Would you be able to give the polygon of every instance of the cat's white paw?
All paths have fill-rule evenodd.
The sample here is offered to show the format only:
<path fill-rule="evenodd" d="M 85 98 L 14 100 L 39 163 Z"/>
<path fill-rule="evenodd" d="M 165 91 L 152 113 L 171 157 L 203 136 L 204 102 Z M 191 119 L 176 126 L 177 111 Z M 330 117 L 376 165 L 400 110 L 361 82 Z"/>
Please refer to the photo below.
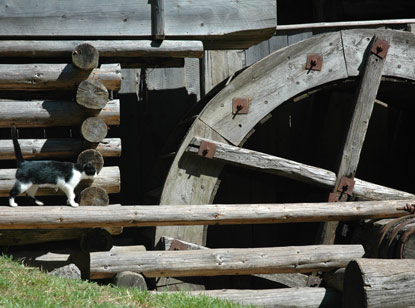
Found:
<path fill-rule="evenodd" d="M 9 205 L 12 207 L 16 207 L 19 205 L 14 201 L 14 197 L 13 199 L 9 199 Z"/>
<path fill-rule="evenodd" d="M 70 206 L 74 207 L 78 207 L 80 205 L 78 203 L 74 202 L 69 204 L 71 205 Z"/>
<path fill-rule="evenodd" d="M 39 206 L 43 206 L 44 204 L 44 203 L 38 200 L 35 200 L 35 203 Z"/>

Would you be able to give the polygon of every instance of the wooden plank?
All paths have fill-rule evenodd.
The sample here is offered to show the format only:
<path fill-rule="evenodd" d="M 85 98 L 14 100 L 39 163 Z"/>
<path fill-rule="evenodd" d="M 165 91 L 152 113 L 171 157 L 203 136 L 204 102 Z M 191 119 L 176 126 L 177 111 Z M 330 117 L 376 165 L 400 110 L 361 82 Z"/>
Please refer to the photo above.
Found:
<path fill-rule="evenodd" d="M 63 228 L 89 228 L 110 226 L 114 227 L 119 226 L 127 227 L 138 226 L 182 226 L 228 224 L 254 224 L 316 222 L 400 217 L 408 214 L 403 208 L 414 200 L 393 200 L 389 201 L 339 202 L 334 206 L 326 202 L 322 203 L 263 204 L 243 204 L 188 205 L 132 206 L 111 205 L 107 206 L 87 206 L 79 208 L 72 208 L 68 206 L 48 206 L 44 207 L 28 206 L 14 208 L 10 207 L 3 207 L 0 219 L 0 229 L 40 229 Z M 113 184 L 117 176 L 110 174 L 111 170 L 117 175 L 118 167 L 104 167 L 94 183 L 104 188 L 110 184 L 113 190 L 106 190 L 110 193 L 119 188 Z M 9 192 L 6 188 L 12 185 L 11 180 L 4 181 L 0 178 L 0 192 L 3 197 Z M 6 169 L 0 176 L 12 173 Z"/>
<path fill-rule="evenodd" d="M 170 58 L 182 58 L 186 57 L 191 58 L 195 57 L 199 58 L 203 57 L 203 42 L 192 40 L 187 41 L 173 40 L 166 40 L 156 43 L 151 40 L 130 40 L 125 40 L 0 40 L 0 56 L 12 58 L 54 58 L 52 57 L 70 59 L 72 51 L 77 45 L 86 43 L 95 47 L 99 53 L 100 59 L 107 58 L 106 61 L 110 61 L 113 58 L 157 57 Z M 116 60 L 112 63 L 118 63 Z"/>
<path fill-rule="evenodd" d="M 336 245 L 322 246 L 296 246 L 271 248 L 231 249 L 220 249 L 177 251 L 150 251 L 119 255 L 108 252 L 101 252 L 91 253 L 90 279 L 98 279 L 112 277 L 118 272 L 128 270 L 142 273 L 147 277 L 178 277 L 201 276 L 232 275 L 264 274 L 277 273 L 308 273 L 314 271 L 326 271 L 345 266 L 352 260 L 363 256 L 364 250 L 361 245 Z"/>
<path fill-rule="evenodd" d="M 325 83 L 348 77 L 342 48 L 342 41 L 339 33 L 330 33 L 308 39 L 275 52 L 265 59 L 256 63 L 237 76 L 233 81 L 212 99 L 199 118 L 223 137 L 235 145 L 239 145 L 258 122 L 285 101 L 311 88 L 317 87 Z M 233 97 L 251 97 L 249 113 L 233 117 L 231 105 Z M 304 69 L 308 53 L 315 53 L 322 54 L 324 63 L 322 71 L 309 71 Z"/>
<path fill-rule="evenodd" d="M 252 290 L 242 289 L 227 289 L 217 290 L 195 291 L 190 291 L 189 294 L 193 296 L 198 296 L 203 295 L 230 301 L 244 305 L 252 305 L 256 307 L 275 307 L 322 308 L 341 307 L 341 294 L 332 289 L 320 288 L 283 288 L 281 289 Z M 153 294 L 158 292 L 150 292 Z"/>
<path fill-rule="evenodd" d="M 270 51 L 269 46 L 269 40 L 261 42 L 261 43 L 251 47 L 245 51 L 246 62 L 246 66 L 252 65 L 254 63 L 258 61 L 268 55 L 269 55 Z"/>
<path fill-rule="evenodd" d="M 415 260 L 395 260 L 373 259 L 358 259 L 350 263 L 346 269 L 344 279 L 344 286 L 343 307 L 409 307 L 413 305 L 413 295 L 410 291 L 415 282 Z"/>
<path fill-rule="evenodd" d="M 106 190 L 108 194 L 115 193 L 120 193 L 120 171 L 118 167 L 104 167 L 93 182 L 92 186 L 97 186 L 102 188 Z M 15 177 L 16 169 L 2 169 L 0 173 L 0 197 L 4 197 L 9 196 L 9 193 L 15 181 Z M 63 194 L 60 190 L 56 191 L 53 187 L 43 187 L 41 186 L 35 195 L 39 196 Z"/>
<path fill-rule="evenodd" d="M 370 50 L 380 36 L 373 36 L 371 45 L 369 44 L 367 52 L 367 58 L 363 58 L 360 81 L 356 91 L 355 106 L 351 122 L 344 146 L 342 157 L 333 191 L 334 194 L 341 190 L 340 184 L 343 177 L 354 179 L 360 158 L 360 154 L 362 149 L 378 90 L 381 81 L 384 64 L 386 60 L 371 52 Z M 333 222 L 324 225 L 321 237 L 321 243 L 327 244 L 334 243 L 337 224 Z"/>
<path fill-rule="evenodd" d="M 216 144 L 216 151 L 213 160 L 238 166 L 250 168 L 296 180 L 325 187 L 333 188 L 336 181 L 336 174 L 331 171 L 263 153 L 238 147 L 215 141 L 203 138 L 194 137 L 186 150 L 189 152 L 197 154 L 202 141 Z M 415 195 L 368 182 L 359 179 L 355 179 L 356 183 L 354 188 L 353 195 L 360 198 L 368 200 L 386 200 L 409 199 L 414 199 Z"/>
<path fill-rule="evenodd" d="M 0 100 L 0 127 L 7 128 L 14 124 L 18 127 L 45 127 L 68 126 L 80 126 L 85 119 L 89 117 L 96 116 L 104 121 L 108 125 L 120 125 L 120 103 L 118 99 L 109 101 L 105 107 L 99 111 L 85 109 L 73 101 L 44 100 L 34 101 Z"/>
<path fill-rule="evenodd" d="M 121 138 L 107 138 L 95 145 L 79 139 L 69 139 L 71 138 L 63 139 L 54 138 L 50 139 L 20 139 L 19 142 L 24 159 L 50 159 L 76 157 L 81 152 L 86 149 L 93 147 L 102 154 L 103 157 L 119 157 L 121 154 Z M 0 140 L 0 160 L 15 160 L 15 155 L 12 140 Z"/>
<path fill-rule="evenodd" d="M 96 80 L 100 81 L 108 90 L 118 91 L 121 86 L 121 68 L 119 64 L 106 64 L 97 69 L 91 71 L 82 71 L 76 68 L 71 64 L 0 64 L 0 90 L 7 90 L 11 91 L 16 90 L 36 91 L 63 90 L 75 90 L 80 82 L 87 79 Z"/>
<path fill-rule="evenodd" d="M 127 0 L 120 2 L 108 0 L 99 1 L 95 0 L 85 2 L 81 0 L 57 2 L 53 0 L 28 0 L 10 3 L 3 0 L 0 4 L 0 36 L 16 38 L 39 37 L 49 38 L 66 37 L 89 37 L 102 38 L 115 37 L 151 39 L 151 4 L 147 1 L 139 1 Z M 192 39 L 203 40 L 206 48 L 232 48 L 242 46 L 246 48 L 268 38 L 274 33 L 276 24 L 276 2 L 265 0 L 248 0 L 232 1 L 212 0 L 208 2 L 201 0 L 195 0 L 190 3 L 186 0 L 174 0 L 165 2 L 165 31 L 166 39 Z"/>

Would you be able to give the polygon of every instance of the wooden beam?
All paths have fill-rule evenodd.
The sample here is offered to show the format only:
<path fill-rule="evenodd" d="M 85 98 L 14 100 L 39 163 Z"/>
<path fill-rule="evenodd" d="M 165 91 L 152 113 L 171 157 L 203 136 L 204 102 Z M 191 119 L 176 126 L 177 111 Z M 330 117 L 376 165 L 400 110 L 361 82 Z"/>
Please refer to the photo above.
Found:
<path fill-rule="evenodd" d="M 307 273 L 315 271 L 326 271 L 337 268 L 344 267 L 352 260 L 363 256 L 364 250 L 361 245 L 336 245 L 322 246 L 298 246 L 267 248 L 238 249 L 236 248 L 182 251 L 151 251 L 122 254 L 118 255 L 110 252 L 101 252 L 91 253 L 90 279 L 97 279 L 114 277 L 116 273 L 127 270 L 143 273 L 147 277 L 178 277 L 201 276 L 232 275 L 266 274 L 275 273 Z"/>
<path fill-rule="evenodd" d="M 93 147 L 102 154 L 103 157 L 119 157 L 121 154 L 121 138 L 107 138 L 97 144 L 91 144 L 80 139 L 74 139 L 70 138 L 62 139 L 54 138 L 52 139 L 20 139 L 19 142 L 24 159 L 50 159 L 76 157 L 81 152 L 86 149 Z M 15 155 L 12 140 L 0 140 L 0 160 L 11 160 L 15 159 Z"/>
<path fill-rule="evenodd" d="M 387 201 L 339 202 L 334 206 L 328 203 L 257 204 L 176 205 L 144 206 L 124 206 L 116 205 L 73 208 L 66 206 L 49 206 L 45 207 L 31 206 L 13 208 L 9 207 L 3 207 L 0 217 L 0 229 L 39 229 L 62 228 L 88 228 L 114 226 L 174 226 L 197 225 L 236 224 L 257 224 L 280 223 L 311 222 L 367 219 L 400 217 L 409 214 L 403 208 L 414 200 Z M 104 167 L 94 183 L 112 193 L 119 191 L 119 187 L 115 181 L 119 175 L 117 167 Z M 0 175 L 0 188 L 1 196 L 6 196 L 13 183 L 14 169 L 6 169 Z"/>
<path fill-rule="evenodd" d="M 75 90 L 80 82 L 87 79 L 96 80 L 100 81 L 108 90 L 118 91 L 121 87 L 121 68 L 119 64 L 104 64 L 99 68 L 89 71 L 82 71 L 78 69 L 71 64 L 52 64 L 0 64 L 0 90 L 6 90 L 11 91 L 15 90 L 36 91 L 63 90 Z"/>
<path fill-rule="evenodd" d="M 415 283 L 415 260 L 358 259 L 350 263 L 346 269 L 344 279 L 343 307 L 365 307 L 369 308 L 376 307 L 410 307 L 413 303 L 414 295 L 410 291 Z"/>
<path fill-rule="evenodd" d="M 164 6 L 164 0 L 152 0 L 151 3 L 151 19 L 152 31 L 152 35 L 155 40 L 163 40 L 165 37 L 165 27 Z"/>
<path fill-rule="evenodd" d="M 86 43 L 95 47 L 99 53 L 100 59 L 106 61 L 110 61 L 113 59 L 125 59 L 141 57 L 147 58 L 150 57 L 175 58 L 202 58 L 204 49 L 202 41 L 188 40 L 190 41 L 170 40 L 164 40 L 161 42 L 155 42 L 151 40 L 0 40 L 0 56 L 4 58 L 57 58 L 70 59 L 72 51 L 77 45 Z M 111 61 L 115 64 L 119 61 Z"/>
<path fill-rule="evenodd" d="M 203 295 L 230 301 L 244 305 L 252 305 L 256 307 L 283 307 L 302 308 L 306 307 L 311 308 L 322 308 L 341 307 L 341 301 L 342 297 L 340 293 L 332 289 L 320 288 L 282 288 L 280 289 L 253 290 L 245 289 L 227 289 L 217 290 L 195 291 L 190 291 L 185 293 L 195 296 Z M 150 292 L 156 294 L 160 292 Z M 168 292 L 170 295 L 172 292 Z"/>
<path fill-rule="evenodd" d="M 98 175 L 94 182 L 91 186 L 97 186 L 102 188 L 106 190 L 108 194 L 115 193 L 120 193 L 120 171 L 118 167 L 104 167 Z M 8 197 L 11 189 L 15 181 L 15 177 L 16 169 L 2 169 L 0 173 L 0 197 Z M 63 194 L 60 190 L 56 191 L 53 187 L 40 187 L 36 194 L 38 196 L 52 195 Z M 41 208 L 37 206 L 37 210 L 35 212 Z M 11 228 L 14 229 L 20 229 L 18 228 Z"/>
<path fill-rule="evenodd" d="M 26 0 L 16 3 L 9 3 L 0 12 L 0 37 L 11 38 L 45 38 L 56 39 L 65 37 L 86 38 L 151 39 L 151 4 L 147 1 L 136 1 L 130 0 L 119 2 L 108 0 L 92 0 L 88 1 L 76 0 L 69 2 L 57 2 L 53 0 L 47 0 L 39 1 Z M 221 49 L 225 48 L 230 49 L 237 48 L 242 45 L 246 48 L 269 38 L 275 32 L 276 22 L 276 2 L 267 0 L 247 0 L 231 1 L 213 0 L 209 1 L 201 0 L 194 0 L 190 3 L 186 0 L 170 0 L 165 2 L 165 31 L 166 39 L 192 40 L 203 40 L 207 48 Z"/>
<path fill-rule="evenodd" d="M 18 128 L 23 127 L 44 127 L 67 126 L 80 126 L 85 119 L 92 116 L 96 116 L 105 121 L 107 125 L 120 125 L 120 104 L 119 100 L 110 100 L 102 110 L 95 110 L 85 109 L 73 101 L 45 100 L 22 101 L 18 100 L 0 100 L 0 128 L 8 128 L 15 124 Z"/>
<path fill-rule="evenodd" d="M 354 179 L 360 158 L 360 154 L 362 149 L 374 105 L 381 80 L 383 68 L 386 61 L 387 48 L 384 57 L 380 57 L 371 51 L 372 47 L 376 48 L 375 45 L 380 38 L 373 36 L 371 45 L 370 43 L 367 50 L 367 58 L 363 59 L 360 81 L 356 92 L 355 107 L 350 126 L 344 146 L 342 157 L 337 175 L 336 182 L 332 193 L 337 193 L 342 190 L 340 184 L 343 177 Z M 327 244 L 334 243 L 335 237 L 335 232 L 338 224 L 334 222 L 324 224 L 320 239 L 320 243 Z"/>
<path fill-rule="evenodd" d="M 205 138 L 194 137 L 185 151 L 192 153 L 198 153 L 201 142 L 206 142 L 215 144 L 216 148 L 213 160 L 243 167 L 250 168 L 292 179 L 329 188 L 333 188 L 336 180 L 336 176 L 334 172 L 271 155 L 230 145 Z M 414 199 L 415 195 L 357 179 L 355 179 L 356 183 L 353 193 L 356 197 L 368 200 L 385 200 Z"/>

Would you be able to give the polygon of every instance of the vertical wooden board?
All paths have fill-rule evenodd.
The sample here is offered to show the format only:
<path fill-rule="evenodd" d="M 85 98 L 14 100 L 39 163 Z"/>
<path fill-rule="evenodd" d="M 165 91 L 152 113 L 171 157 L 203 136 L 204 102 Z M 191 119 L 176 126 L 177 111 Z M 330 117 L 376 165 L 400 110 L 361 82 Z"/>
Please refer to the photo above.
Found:
<path fill-rule="evenodd" d="M 200 87 L 200 59 L 194 58 L 185 58 L 184 71 L 184 75 L 186 88 L 188 93 L 196 95 L 197 101 L 199 101 L 201 96 Z"/>
<path fill-rule="evenodd" d="M 270 54 L 269 45 L 269 41 L 267 40 L 256 45 L 251 47 L 245 51 L 246 57 L 246 66 L 249 66 L 253 64 L 266 56 Z"/>
<path fill-rule="evenodd" d="M 224 51 L 207 51 L 205 55 L 204 76 L 204 93 L 208 93 L 212 89 L 218 84 L 230 76 L 244 67 L 246 63 L 245 56 L 245 52 L 241 50 L 229 50 Z"/>
<path fill-rule="evenodd" d="M 399 31 L 387 30 L 365 29 L 361 29 L 357 30 L 347 30 L 341 31 L 344 46 L 344 50 L 348 72 L 349 76 L 355 76 L 359 75 L 359 71 L 365 50 L 369 44 L 371 39 L 375 34 L 384 39 L 388 40 L 390 44 L 390 47 L 383 71 L 383 75 L 388 76 L 393 76 L 415 80 L 415 71 L 413 68 L 413 60 L 415 57 L 415 37 L 412 33 Z"/>
<path fill-rule="evenodd" d="M 185 87 L 185 79 L 184 68 L 158 68 L 152 69 L 147 70 L 146 81 L 148 91 L 149 90 L 157 90 L 174 89 L 181 88 Z"/>
<path fill-rule="evenodd" d="M 298 31 L 293 31 L 288 33 L 287 35 L 287 39 L 288 45 L 291 45 L 301 41 L 312 37 L 313 35 L 312 31 L 308 30 L 296 30 Z"/>
<path fill-rule="evenodd" d="M 223 164 L 210 160 L 191 155 L 184 155 L 185 150 L 194 136 L 203 137 L 226 143 L 226 141 L 222 138 L 209 127 L 199 120 L 196 120 L 182 144 L 171 167 L 164 186 L 160 204 L 165 205 L 196 204 L 209 204 L 213 190 L 223 167 Z M 200 245 L 204 245 L 203 230 L 203 226 L 174 226 L 170 227 L 156 227 L 155 243 L 157 243 L 162 236 L 172 237 L 194 243 Z"/>
<path fill-rule="evenodd" d="M 239 145 L 244 138 L 261 119 L 282 103 L 304 91 L 322 84 L 347 77 L 342 44 L 340 33 L 331 33 L 309 39 L 280 50 L 261 60 L 239 75 L 207 105 L 199 118 L 215 130 L 222 136 L 235 145 Z M 252 99 L 248 114 L 233 116 L 231 110 L 233 97 L 248 97 Z M 321 71 L 312 71 L 304 70 L 308 52 L 322 54 L 324 63 Z"/>
<path fill-rule="evenodd" d="M 287 46 L 288 44 L 288 37 L 286 33 L 278 33 L 269 39 L 269 43 L 270 53 L 271 53 Z"/>

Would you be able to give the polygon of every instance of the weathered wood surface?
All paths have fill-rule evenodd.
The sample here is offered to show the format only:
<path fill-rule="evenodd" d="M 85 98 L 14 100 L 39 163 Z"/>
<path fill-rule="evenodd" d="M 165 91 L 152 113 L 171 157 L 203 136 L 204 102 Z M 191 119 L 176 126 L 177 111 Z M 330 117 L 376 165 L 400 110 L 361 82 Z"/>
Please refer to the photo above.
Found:
<path fill-rule="evenodd" d="M 0 90 L 21 90 L 32 91 L 67 90 L 75 90 L 80 82 L 87 79 L 100 81 L 108 90 L 118 91 L 121 86 L 121 68 L 119 64 L 104 64 L 99 68 L 89 71 L 82 71 L 70 64 L 0 64 Z"/>
<path fill-rule="evenodd" d="M 76 98 L 77 103 L 84 107 L 92 109 L 100 109 L 104 108 L 107 103 L 109 99 L 109 94 L 107 90 L 103 84 L 97 80 L 83 80 L 79 85 L 77 89 Z"/>
<path fill-rule="evenodd" d="M 101 110 L 89 110 L 79 106 L 76 102 L 68 101 L 47 100 L 41 101 L 0 100 L 0 128 L 9 127 L 14 124 L 18 127 L 42 127 L 65 126 L 80 126 L 85 119 L 92 116 L 96 116 L 104 121 L 108 125 L 120 125 L 120 103 L 118 99 L 109 101 L 105 107 Z"/>
<path fill-rule="evenodd" d="M 343 290 L 344 274 L 345 270 L 346 269 L 342 268 L 337 270 L 329 272 L 324 273 L 323 279 L 325 284 L 328 288 L 332 288 L 340 292 L 343 292 Z M 365 252 L 367 253 L 366 249 Z"/>
<path fill-rule="evenodd" d="M 179 58 L 199 58 L 203 57 L 203 43 L 199 41 L 164 40 L 156 44 L 151 40 L 130 40 L 125 40 L 37 40 L 0 40 L 0 56 L 14 58 L 65 58 L 69 59 L 73 50 L 77 45 L 86 43 L 92 45 L 98 50 L 100 58 L 107 61 L 111 60 L 106 58 L 113 58 L 120 59 L 125 58 L 148 57 Z M 118 63 L 116 60 L 112 62 Z"/>
<path fill-rule="evenodd" d="M 78 228 L 109 226 L 167 226 L 229 224 L 254 224 L 277 223 L 312 222 L 346 220 L 354 220 L 366 218 L 397 217 L 409 214 L 401 209 L 409 202 L 414 200 L 396 201 L 338 202 L 335 207 L 327 203 L 260 204 L 221 204 L 209 205 L 141 206 L 122 206 L 118 205 L 83 207 L 74 209 L 66 206 L 27 207 L 29 206 L 15 208 L 7 207 L 2 208 L 0 219 L 0 229 L 17 229 Z M 116 184 L 119 175 L 117 167 L 104 167 L 93 185 L 104 187 L 110 194 L 120 189 Z M 0 181 L 1 196 L 6 196 L 13 183 L 12 179 Z M 11 174 L 14 169 L 5 169 L 3 173 Z M 110 174 L 112 170 L 115 174 Z"/>
<path fill-rule="evenodd" d="M 83 233 L 87 231 L 87 229 L 54 229 L 32 230 L 0 230 L 0 245 L 5 246 L 19 246 L 23 245 L 44 243 L 49 242 L 66 240 L 79 239 Z M 107 227 L 105 228 L 111 235 L 118 235 L 122 233 L 123 227 Z"/>
<path fill-rule="evenodd" d="M 104 167 L 98 175 L 94 181 L 92 185 L 100 187 L 106 190 L 108 194 L 115 193 L 120 193 L 120 171 L 118 167 Z M 15 177 L 16 169 L 2 169 L 0 173 L 0 196 L 3 197 L 8 196 L 11 189 L 15 181 Z M 53 187 L 43 187 L 41 186 L 35 195 L 40 196 L 49 195 L 64 194 L 60 190 L 56 191 Z M 40 208 L 35 206 L 37 214 Z"/>
<path fill-rule="evenodd" d="M 344 280 L 343 307 L 347 308 L 350 307 L 365 307 L 369 308 L 380 307 L 408 307 L 413 306 L 414 296 L 411 291 L 415 283 L 415 260 L 395 260 L 373 259 L 358 259 L 350 263 L 346 268 Z"/>
<path fill-rule="evenodd" d="M 84 43 L 77 45 L 72 52 L 72 62 L 74 66 L 80 69 L 85 71 L 89 71 L 97 67 L 99 62 L 99 53 L 96 48 L 92 45 L 87 43 Z"/>
<path fill-rule="evenodd" d="M 282 289 L 251 290 L 243 289 L 228 289 L 218 290 L 196 291 L 191 291 L 187 293 L 193 296 L 205 295 L 211 297 L 227 300 L 244 305 L 252 305 L 260 307 L 288 307 L 292 308 L 297 307 L 307 307 L 324 308 L 341 307 L 342 294 L 332 289 L 320 288 L 286 288 Z"/>
<path fill-rule="evenodd" d="M 104 160 L 102 154 L 98 151 L 94 149 L 87 149 L 80 153 L 77 158 L 77 162 L 81 164 L 91 163 L 96 169 L 98 174 L 101 171 L 104 165 Z"/>
<path fill-rule="evenodd" d="M 163 40 L 165 37 L 165 27 L 164 4 L 164 0 L 153 0 L 151 3 L 151 19 L 152 23 L 151 25 L 152 35 L 155 40 Z"/>
<path fill-rule="evenodd" d="M 151 39 L 151 4 L 147 1 L 131 1 L 115 2 L 107 0 L 103 1 L 84 1 L 78 0 L 70 2 L 57 3 L 51 0 L 43 1 L 26 1 L 15 3 L 2 3 L 0 11 L 0 36 L 7 37 L 57 37 L 61 36 L 72 37 L 117 37 Z M 165 32 L 166 38 L 200 40 L 204 41 L 206 48 L 222 49 L 227 48 L 247 47 L 268 38 L 274 33 L 276 25 L 276 1 L 258 0 L 225 1 L 213 0 L 207 2 L 203 0 L 195 0 L 190 3 L 185 0 L 174 0 L 165 2 Z"/>
<path fill-rule="evenodd" d="M 216 144 L 216 150 L 213 159 L 222 162 L 234 165 L 248 168 L 252 168 L 303 182 L 331 188 L 335 186 L 336 176 L 334 172 L 282 158 L 263 153 L 234 146 L 204 138 L 194 137 L 185 151 L 197 154 L 202 141 Z M 356 197 L 368 200 L 387 200 L 410 199 L 414 199 L 415 195 L 357 179 L 353 193 Z"/>
<path fill-rule="evenodd" d="M 254 274 L 253 276 L 273 281 L 288 287 L 303 287 L 307 286 L 308 276 L 304 274 L 298 273 L 285 273 L 281 274 Z M 210 249 L 207 247 L 203 246 L 181 240 L 176 239 L 168 237 L 162 237 L 161 242 L 161 249 L 168 250 L 187 250 Z"/>
<path fill-rule="evenodd" d="M 354 179 L 359 162 L 362 149 L 378 90 L 381 81 L 383 69 L 386 59 L 372 53 L 371 49 L 377 39 L 382 39 L 378 36 L 374 36 L 367 48 L 366 55 L 362 60 L 360 72 L 360 80 L 356 92 L 356 96 L 354 104 L 354 109 L 351 122 L 343 149 L 342 157 L 340 163 L 335 184 L 333 189 L 333 193 L 337 193 L 342 190 L 340 184 L 343 177 Z M 334 222 L 324 224 L 320 239 L 320 243 L 325 244 L 332 244 L 335 240 L 335 234 L 338 224 Z"/>
<path fill-rule="evenodd" d="M 101 142 L 106 136 L 108 131 L 108 128 L 105 122 L 101 119 L 97 117 L 91 117 L 84 120 L 81 126 L 81 133 L 84 139 L 88 141 L 88 142 L 95 143 Z"/>
<path fill-rule="evenodd" d="M 335 268 L 345 267 L 350 260 L 363 256 L 364 252 L 362 245 L 333 245 L 329 246 L 297 246 L 270 248 L 232 249 L 220 249 L 177 251 L 148 251 L 140 253 L 125 254 L 119 255 L 106 252 L 94 253 L 91 257 L 91 265 L 90 270 L 92 279 L 112 277 L 118 272 L 127 270 L 142 273 L 147 277 L 175 277 L 198 276 L 233 275 L 280 273 L 305 273 L 315 271 L 325 271 Z"/>
<path fill-rule="evenodd" d="M 79 139 L 65 138 L 60 139 L 56 138 L 50 139 L 19 139 L 19 142 L 24 159 L 49 159 L 58 158 L 75 157 L 82 151 L 88 148 L 93 147 L 105 157 L 119 157 L 121 154 L 121 138 L 107 138 L 97 144 L 91 144 L 85 141 Z M 11 160 L 15 159 L 15 155 L 12 140 L 6 140 L 0 140 L 0 160 Z"/>
<path fill-rule="evenodd" d="M 105 206 L 109 205 L 109 197 L 107 192 L 103 189 L 99 187 L 88 187 L 81 191 L 79 204 L 82 206 Z"/>

